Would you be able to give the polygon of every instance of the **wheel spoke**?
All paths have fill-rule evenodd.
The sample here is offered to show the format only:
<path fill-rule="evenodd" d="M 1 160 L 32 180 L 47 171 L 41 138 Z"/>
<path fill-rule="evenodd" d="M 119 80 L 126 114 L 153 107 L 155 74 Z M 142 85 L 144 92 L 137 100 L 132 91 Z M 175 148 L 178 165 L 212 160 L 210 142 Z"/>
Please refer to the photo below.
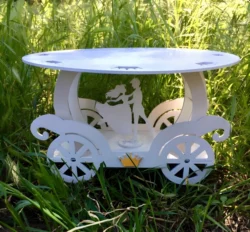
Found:
<path fill-rule="evenodd" d="M 180 164 L 178 165 L 172 169 L 169 171 L 174 175 L 180 171 L 183 167 L 183 164 Z"/>
<path fill-rule="evenodd" d="M 93 161 L 93 157 L 91 156 L 83 157 L 85 156 L 79 158 L 76 160 L 79 160 L 79 162 L 84 163 L 92 163 Z"/>
<path fill-rule="evenodd" d="M 185 165 L 187 166 L 184 167 L 183 178 L 187 178 L 189 174 L 189 166 Z"/>
<path fill-rule="evenodd" d="M 166 163 L 169 164 L 179 164 L 180 162 L 180 160 L 178 159 L 173 159 L 167 158 L 167 159 Z"/>
<path fill-rule="evenodd" d="M 72 177 L 72 179 L 71 179 L 73 183 L 75 183 L 79 181 L 79 180 L 78 176 L 73 174 Z"/>
<path fill-rule="evenodd" d="M 55 163 L 59 163 L 66 162 L 64 157 L 60 156 L 52 156 L 54 157 L 49 157 L 49 159 Z"/>
<path fill-rule="evenodd" d="M 67 165 L 68 164 L 64 164 L 59 170 L 60 173 L 64 174 L 69 168 Z"/>
<path fill-rule="evenodd" d="M 85 154 L 84 153 L 88 150 L 88 147 L 85 145 L 84 145 L 76 152 L 76 156 L 80 156 Z"/>
<path fill-rule="evenodd" d="M 164 124 L 168 127 L 172 125 L 172 123 L 168 120 L 170 119 L 166 119 L 164 122 Z"/>
<path fill-rule="evenodd" d="M 194 159 L 193 162 L 195 164 L 207 164 L 205 165 L 210 164 L 214 164 L 214 160 L 210 159 Z"/>
<path fill-rule="evenodd" d="M 185 141 L 185 145 L 184 154 L 186 155 L 190 155 L 191 153 L 191 149 L 193 142 L 189 141 Z"/>
<path fill-rule="evenodd" d="M 77 170 L 77 166 L 74 164 L 72 164 L 72 176 L 74 176 L 78 177 Z"/>
<path fill-rule="evenodd" d="M 71 156 L 74 156 L 75 154 L 75 143 L 73 139 L 69 139 L 68 141 L 69 145 L 69 152 Z"/>
<path fill-rule="evenodd" d="M 98 123 L 99 119 L 97 118 L 93 120 L 90 124 L 92 126 L 94 126 Z"/>
<path fill-rule="evenodd" d="M 87 168 L 84 164 L 79 163 L 78 165 L 77 165 L 79 169 L 81 169 L 84 173 L 88 174 L 87 173 L 91 172 L 91 170 Z"/>
<path fill-rule="evenodd" d="M 201 146 L 199 146 L 195 151 L 191 153 L 191 156 L 195 158 L 196 157 L 201 154 L 204 150 L 205 149 Z"/>
<path fill-rule="evenodd" d="M 69 151 L 65 148 L 63 146 L 59 146 L 55 149 L 58 150 L 61 154 L 61 155 L 66 157 L 69 156 Z M 53 155 L 54 157 L 54 154 Z"/>
<path fill-rule="evenodd" d="M 194 164 L 190 163 L 190 166 L 189 166 L 192 170 L 194 172 L 200 171 L 200 169 Z"/>
<path fill-rule="evenodd" d="M 183 159 L 183 154 L 177 147 L 173 147 L 171 150 L 171 154 L 173 154 L 173 155 L 178 157 L 179 159 Z"/>

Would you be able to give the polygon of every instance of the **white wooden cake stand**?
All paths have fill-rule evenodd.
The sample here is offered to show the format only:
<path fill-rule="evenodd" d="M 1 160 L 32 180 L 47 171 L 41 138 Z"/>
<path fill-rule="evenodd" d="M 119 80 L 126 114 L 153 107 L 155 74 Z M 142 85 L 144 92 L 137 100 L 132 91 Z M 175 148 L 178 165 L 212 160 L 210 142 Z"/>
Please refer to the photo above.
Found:
<path fill-rule="evenodd" d="M 55 165 L 53 171 L 60 174 L 65 181 L 75 183 L 82 180 L 88 180 L 93 177 L 103 161 L 107 167 L 118 168 L 127 167 L 150 168 L 161 168 L 164 175 L 170 180 L 178 184 L 197 183 L 208 175 L 215 161 L 214 153 L 209 143 L 201 137 L 208 133 L 213 131 L 213 140 L 220 142 L 228 138 L 230 134 L 230 126 L 229 122 L 218 116 L 207 115 L 208 104 L 205 81 L 202 71 L 217 69 L 234 65 L 240 61 L 239 57 L 232 54 L 206 50 L 154 48 L 103 48 L 95 49 L 70 50 L 38 53 L 29 55 L 23 57 L 23 62 L 27 64 L 40 67 L 60 70 L 58 77 L 54 94 L 54 103 L 55 115 L 48 114 L 36 118 L 31 125 L 31 133 L 40 140 L 46 140 L 50 137 L 47 130 L 57 134 L 57 138 L 50 144 L 47 153 L 48 160 L 53 161 Z M 172 100 L 168 100 L 156 106 L 147 117 L 144 112 L 142 93 L 140 83 L 136 76 L 141 74 L 171 74 L 173 73 L 181 73 L 185 90 L 185 97 Z M 127 94 L 125 85 L 117 85 L 106 94 L 107 101 L 102 103 L 91 99 L 78 98 L 78 85 L 81 73 L 131 74 L 136 77 L 130 83 L 133 89 L 133 93 Z M 220 135 L 213 130 L 222 129 L 224 134 Z M 139 118 L 144 120 L 144 125 L 138 122 Z M 174 125 L 171 122 L 170 118 L 174 119 Z M 40 133 L 41 128 L 45 131 Z"/>

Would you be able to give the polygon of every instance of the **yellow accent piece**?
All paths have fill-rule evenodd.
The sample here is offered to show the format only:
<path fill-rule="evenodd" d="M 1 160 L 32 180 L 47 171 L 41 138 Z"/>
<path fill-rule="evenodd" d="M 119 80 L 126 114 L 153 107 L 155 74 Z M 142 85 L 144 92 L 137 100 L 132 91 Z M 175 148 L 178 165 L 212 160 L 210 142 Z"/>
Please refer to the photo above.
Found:
<path fill-rule="evenodd" d="M 125 155 L 122 157 L 120 159 L 121 162 L 124 167 L 135 167 L 139 166 L 140 162 L 141 162 L 142 158 L 136 155 L 132 156 L 132 153 L 127 154 L 129 155 Z"/>

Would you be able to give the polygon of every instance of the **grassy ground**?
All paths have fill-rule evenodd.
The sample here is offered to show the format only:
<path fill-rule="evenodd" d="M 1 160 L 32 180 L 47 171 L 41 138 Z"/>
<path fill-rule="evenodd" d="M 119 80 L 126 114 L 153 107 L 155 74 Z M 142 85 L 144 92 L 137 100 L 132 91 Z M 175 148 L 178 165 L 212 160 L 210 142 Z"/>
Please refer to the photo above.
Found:
<path fill-rule="evenodd" d="M 250 227 L 250 157 L 249 153 L 250 135 L 249 55 L 250 43 L 250 2 L 241 0 L 220 1 L 212 0 L 187 1 L 118 0 L 50 1 L 44 0 L 30 4 L 22 0 L 14 1 L 1 1 L 0 6 L 0 141 L 0 224 L 8 231 L 196 231 L 248 231 Z M 22 56 L 34 52 L 63 49 L 90 48 L 94 47 L 182 47 L 217 50 L 236 54 L 243 59 L 237 66 L 205 73 L 210 104 L 209 114 L 220 115 L 231 122 L 233 129 L 230 139 L 222 143 L 211 144 L 216 153 L 216 164 L 210 176 L 197 185 L 180 186 L 167 181 L 159 170 L 147 170 L 127 169 L 121 170 L 100 168 L 96 176 L 90 182 L 82 182 L 75 185 L 67 184 L 52 174 L 45 158 L 47 143 L 37 141 L 29 131 L 30 122 L 38 116 L 47 113 L 53 113 L 52 98 L 57 72 L 28 66 L 21 62 Z M 161 76 L 155 78 L 142 78 L 142 89 L 146 89 L 144 105 L 148 114 L 154 106 L 167 99 L 172 99 L 184 95 L 180 76 Z M 113 77 L 98 75 L 98 82 L 92 82 L 93 75 L 86 75 L 78 95 L 100 100 L 109 87 L 121 82 Z M 123 82 L 129 81 L 129 77 L 124 77 Z M 100 82 L 104 88 L 99 89 Z"/>

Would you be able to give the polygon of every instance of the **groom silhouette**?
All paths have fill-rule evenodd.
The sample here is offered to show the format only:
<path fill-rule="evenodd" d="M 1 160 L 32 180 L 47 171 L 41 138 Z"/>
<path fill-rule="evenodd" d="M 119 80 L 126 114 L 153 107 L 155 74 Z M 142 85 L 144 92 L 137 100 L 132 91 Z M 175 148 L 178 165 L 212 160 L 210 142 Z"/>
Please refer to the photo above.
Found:
<path fill-rule="evenodd" d="M 147 118 L 144 111 L 144 107 L 142 105 L 142 94 L 140 86 L 140 82 L 139 80 L 135 78 L 130 82 L 132 85 L 132 86 L 134 89 L 133 93 L 128 96 L 131 97 L 132 95 L 132 99 L 129 102 L 129 104 L 133 104 L 132 111 L 133 111 L 134 125 L 133 134 L 134 134 L 133 139 L 134 141 L 138 141 L 137 140 L 138 125 L 139 117 L 140 117 L 145 121 L 148 128 L 152 135 L 154 135 L 154 131 L 151 124 L 150 123 Z"/>

